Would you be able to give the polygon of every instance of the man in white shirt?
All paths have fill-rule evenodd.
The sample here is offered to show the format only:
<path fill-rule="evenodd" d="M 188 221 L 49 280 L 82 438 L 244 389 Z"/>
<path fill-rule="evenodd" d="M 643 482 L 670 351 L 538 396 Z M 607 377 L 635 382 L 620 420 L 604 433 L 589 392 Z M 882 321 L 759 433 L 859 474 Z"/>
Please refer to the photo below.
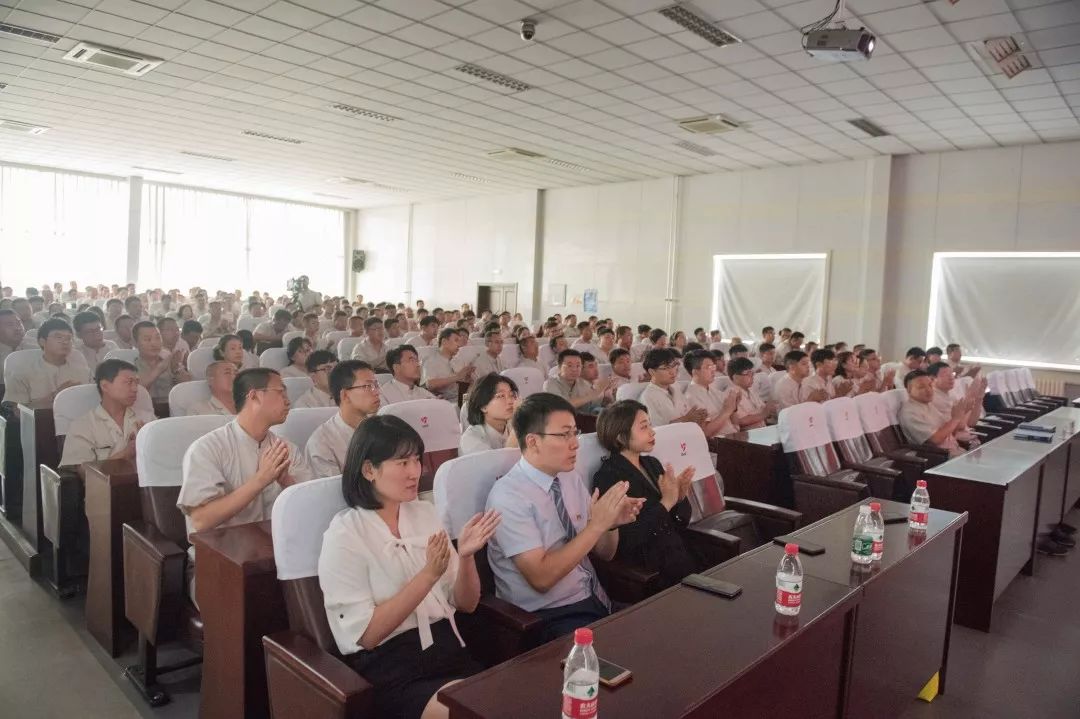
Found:
<path fill-rule="evenodd" d="M 757 360 L 760 364 L 754 369 L 758 372 L 769 375 L 777 371 L 774 366 L 776 363 L 776 351 L 774 345 L 769 342 L 763 342 L 756 346 Z"/>
<path fill-rule="evenodd" d="M 893 388 L 896 372 L 895 367 L 883 372 L 880 358 L 875 349 L 865 347 L 858 352 L 860 367 L 864 370 L 863 375 L 859 382 L 860 393 L 868 391 L 881 391 Z"/>
<path fill-rule="evenodd" d="M 27 339 L 22 323 L 17 314 L 12 309 L 0 309 L 0 371 L 2 371 L 3 363 L 7 356 L 15 351 L 23 349 L 37 349 L 36 342 Z M 98 319 L 95 314 L 94 319 Z"/>
<path fill-rule="evenodd" d="M 4 402 L 10 402 L 28 404 L 53 400 L 58 392 L 68 387 L 91 382 L 90 372 L 81 355 L 76 359 L 71 358 L 73 337 L 70 326 L 62 319 L 50 319 L 41 325 L 38 331 L 37 343 L 44 353 L 22 369 L 13 368 L 4 372 L 5 380 Z"/>
<path fill-rule="evenodd" d="M 15 312 L 25 330 L 36 329 L 38 325 L 33 316 L 33 307 L 27 299 L 22 297 L 18 297 L 13 300 L 11 309 Z"/>
<path fill-rule="evenodd" d="M 519 346 L 521 357 L 517 367 L 531 368 L 537 370 L 546 378 L 548 369 L 538 360 L 539 344 L 537 338 L 530 335 L 522 337 L 520 341 Z"/>
<path fill-rule="evenodd" d="M 485 337 L 485 351 L 478 355 L 472 363 L 474 369 L 473 382 L 478 381 L 489 374 L 500 373 L 506 368 L 501 356 L 504 344 L 501 332 L 497 329 L 486 332 Z"/>
<path fill-rule="evenodd" d="M 775 337 L 776 335 L 774 327 L 770 326 L 764 326 L 761 331 L 761 338 L 753 352 L 751 352 L 751 357 L 756 356 L 760 358 L 762 351 L 761 346 L 766 343 L 773 346 L 774 351 L 775 349 Z"/>
<path fill-rule="evenodd" d="M 75 334 L 78 338 L 77 349 L 83 356 L 92 375 L 98 366 L 105 360 L 105 356 L 111 351 L 117 349 L 115 342 L 105 340 L 100 319 L 96 313 L 87 311 L 78 313 L 74 318 L 73 322 Z"/>
<path fill-rule="evenodd" d="M 114 325 L 114 330 L 116 334 L 115 343 L 118 349 L 136 349 L 132 333 L 132 330 L 136 321 L 130 315 L 124 314 L 116 318 Z"/>
<path fill-rule="evenodd" d="M 837 361 L 834 351 L 829 349 L 819 349 L 814 351 L 810 357 L 813 371 L 803 382 L 801 389 L 808 393 L 820 391 L 824 393 L 824 398 L 816 401 L 824 401 L 838 397 L 846 397 L 853 387 L 853 381 L 845 380 L 839 383 L 834 383 Z"/>
<path fill-rule="evenodd" d="M 657 348 L 649 351 L 645 356 L 644 369 L 649 373 L 650 381 L 641 394 L 639 401 L 646 406 L 652 425 L 657 427 L 676 422 L 690 422 L 701 425 L 707 418 L 706 410 L 691 407 L 676 383 L 680 362 L 675 352 L 669 348 Z"/>
<path fill-rule="evenodd" d="M 412 341 L 413 346 L 430 346 L 438 347 L 439 323 L 437 319 L 431 316 L 427 316 L 419 321 L 420 333 L 420 337 Z"/>
<path fill-rule="evenodd" d="M 253 332 L 253 336 L 256 342 L 277 342 L 281 341 L 284 333 L 292 330 L 292 316 L 288 310 L 282 309 L 275 311 L 272 322 L 263 322 L 258 325 Z"/>
<path fill-rule="evenodd" d="M 386 359 L 387 348 L 384 342 L 384 336 L 385 328 L 382 320 L 372 316 L 364 322 L 365 338 L 354 347 L 351 358 L 363 361 L 370 365 L 377 371 L 387 371 Z"/>
<path fill-rule="evenodd" d="M 133 338 L 139 353 L 134 364 L 139 374 L 139 381 L 149 392 L 152 398 L 157 400 L 166 399 L 173 386 L 178 383 L 191 380 L 191 376 L 185 368 L 183 362 L 185 355 L 181 352 L 168 352 L 163 350 L 160 332 L 152 322 L 144 321 L 136 324 L 133 329 Z"/>
<path fill-rule="evenodd" d="M 720 389 L 715 381 L 718 377 L 717 370 L 717 362 L 708 350 L 696 350 L 686 354 L 683 364 L 692 377 L 685 393 L 686 402 L 690 407 L 702 409 L 707 413 L 702 428 L 707 438 L 711 437 L 732 434 L 739 430 L 732 420 L 740 393 L 734 388 Z"/>
<path fill-rule="evenodd" d="M 799 350 L 791 350 L 785 357 L 786 375 L 778 380 L 773 386 L 773 399 L 778 405 L 778 410 L 808 401 L 822 402 L 828 397 L 824 390 L 811 390 L 802 386 L 811 373 L 811 359 L 806 353 Z"/>
<path fill-rule="evenodd" d="M 610 379 L 599 380 L 593 385 L 581 378 L 584 363 L 580 352 L 568 349 L 558 353 L 558 375 L 545 381 L 543 391 L 556 395 L 568 401 L 576 411 L 585 414 L 596 413 L 600 411 L 605 393 L 612 383 Z"/>
<path fill-rule="evenodd" d="M 802 344 L 805 338 L 803 332 L 791 332 L 787 338 L 784 338 L 784 333 L 782 330 L 781 334 L 782 340 L 776 348 L 776 356 L 782 359 L 786 362 L 787 355 L 792 351 L 801 351 Z"/>
<path fill-rule="evenodd" d="M 223 315 L 223 303 L 217 299 L 209 303 L 209 312 L 198 317 L 197 319 L 204 328 L 204 336 L 209 337 L 219 337 L 232 332 L 232 323 Z"/>
<path fill-rule="evenodd" d="M 907 374 L 916 370 L 925 369 L 926 363 L 926 353 L 921 347 L 912 347 L 908 349 L 902 362 L 895 362 L 884 365 L 882 369 L 883 373 L 887 373 L 891 370 L 894 376 L 893 385 L 884 387 L 886 389 L 891 389 L 904 387 Z"/>
<path fill-rule="evenodd" d="M 960 401 L 966 401 L 970 407 L 970 411 L 964 418 L 964 428 L 956 433 L 957 440 L 969 446 L 979 444 L 979 439 L 969 430 L 978 422 L 982 415 L 982 401 L 986 388 L 985 378 L 978 378 L 972 381 L 966 392 L 958 399 L 953 396 L 956 380 L 954 370 L 945 362 L 940 361 L 930 365 L 926 373 L 932 378 L 933 390 L 933 398 L 931 404 L 943 415 L 951 415 L 953 405 Z"/>
<path fill-rule="evenodd" d="M 144 311 L 142 300 L 139 295 L 131 295 L 124 300 L 125 313 L 132 317 L 135 322 L 148 321 L 149 317 Z"/>
<path fill-rule="evenodd" d="M 957 376 L 976 376 L 981 370 L 981 365 L 974 365 L 966 366 L 961 363 L 962 357 L 962 349 L 960 345 L 955 343 L 951 343 L 946 346 L 946 356 L 948 364 L 953 368 L 954 372 Z"/>
<path fill-rule="evenodd" d="M 376 414 L 380 406 L 380 389 L 373 370 L 368 364 L 358 360 L 347 360 L 337 364 L 330 373 L 329 380 L 332 398 L 339 408 L 339 412 L 315 429 L 304 448 L 305 458 L 315 477 L 328 477 L 342 473 L 350 442 L 357 427 L 366 419 Z"/>
<path fill-rule="evenodd" d="M 124 314 L 123 302 L 115 297 L 107 300 L 105 307 L 105 330 L 115 330 L 115 323 L 118 318 Z"/>
<path fill-rule="evenodd" d="M 96 383 L 101 401 L 97 407 L 72 422 L 65 437 L 63 453 L 60 464 L 64 466 L 72 466 L 98 460 L 113 459 L 135 459 L 135 435 L 144 424 L 157 419 L 151 414 L 142 414 L 135 409 L 139 385 L 137 373 L 133 365 L 122 360 L 112 359 L 104 361 L 97 369 Z"/>
<path fill-rule="evenodd" d="M 598 361 L 603 364 L 609 363 L 609 356 L 611 351 L 615 349 L 615 335 L 613 331 L 605 327 L 597 331 L 597 347 L 596 352 Z"/>
<path fill-rule="evenodd" d="M 421 367 L 418 354 L 411 345 L 402 345 L 390 350 L 387 354 L 387 363 L 394 378 L 381 386 L 380 404 L 386 405 L 404 401 L 435 398 L 433 394 L 419 385 L 421 377 Z"/>
<path fill-rule="evenodd" d="M 308 372 L 313 382 L 313 387 L 296 400 L 294 407 L 299 408 L 322 407 L 329 407 L 336 406 L 330 393 L 329 379 L 330 373 L 337 363 L 337 358 L 330 352 L 323 350 L 316 350 L 309 355 L 306 364 Z"/>
<path fill-rule="evenodd" d="M 457 370 L 453 369 L 451 362 L 460 347 L 458 332 L 452 329 L 445 329 L 439 332 L 438 343 L 438 351 L 426 358 L 422 365 L 422 384 L 436 396 L 458 405 L 458 382 L 467 382 L 471 380 L 473 369 L 472 365 L 466 365 Z"/>
<path fill-rule="evenodd" d="M 904 381 L 908 394 L 908 399 L 904 401 L 899 410 L 900 427 L 907 439 L 914 444 L 930 444 L 947 450 L 950 456 L 958 456 L 963 453 L 959 445 L 959 437 L 967 433 L 966 417 L 973 410 L 969 397 L 953 404 L 948 413 L 941 412 L 933 404 L 933 381 L 929 374 L 920 369 L 909 372 Z"/>
<path fill-rule="evenodd" d="M 196 402 L 187 409 L 187 415 L 212 415 L 231 416 L 236 414 L 236 408 L 232 392 L 233 384 L 239 369 L 231 362 L 222 360 L 211 363 L 207 368 L 206 375 L 208 384 L 211 394 L 210 398 Z"/>
<path fill-rule="evenodd" d="M 396 316 L 387 317 L 383 322 L 384 332 L 386 339 L 394 339 L 402 337 L 403 333 L 401 329 L 401 324 L 399 320 Z"/>
<path fill-rule="evenodd" d="M 761 397 L 754 385 L 754 373 L 752 361 L 747 358 L 738 358 L 727 363 L 727 371 L 733 385 L 732 391 L 737 392 L 736 409 L 732 419 L 733 423 L 742 431 L 764 427 L 767 418 L 775 413 L 776 407 Z"/>

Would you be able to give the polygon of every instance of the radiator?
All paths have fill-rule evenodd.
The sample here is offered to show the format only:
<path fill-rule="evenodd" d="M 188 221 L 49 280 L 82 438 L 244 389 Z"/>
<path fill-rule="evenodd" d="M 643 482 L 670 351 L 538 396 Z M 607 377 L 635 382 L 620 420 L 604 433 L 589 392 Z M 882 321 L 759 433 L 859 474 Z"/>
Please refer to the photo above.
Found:
<path fill-rule="evenodd" d="M 1039 394 L 1059 397 L 1064 395 L 1064 381 L 1041 378 L 1036 380 L 1036 389 Z"/>

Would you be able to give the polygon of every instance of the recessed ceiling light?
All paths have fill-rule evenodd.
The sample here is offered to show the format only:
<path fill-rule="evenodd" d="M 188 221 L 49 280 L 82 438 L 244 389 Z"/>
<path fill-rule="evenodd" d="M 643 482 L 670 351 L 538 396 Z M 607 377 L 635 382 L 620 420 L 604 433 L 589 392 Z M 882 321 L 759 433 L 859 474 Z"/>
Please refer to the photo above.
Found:
<path fill-rule="evenodd" d="M 27 123 L 15 120 L 4 119 L 0 119 L 0 130 L 21 134 L 36 135 L 40 135 L 50 130 L 50 127 Z"/>
<path fill-rule="evenodd" d="M 582 173 L 591 173 L 594 171 L 589 168 L 573 163 L 557 159 L 544 157 L 542 161 L 547 164 L 571 171 Z"/>
<path fill-rule="evenodd" d="M 724 47 L 729 45 L 741 43 L 743 41 L 733 34 L 723 29 L 716 23 L 700 15 L 693 12 L 685 6 L 677 5 L 672 5 L 659 9 L 660 14 L 694 34 L 719 47 Z"/>
<path fill-rule="evenodd" d="M 347 113 L 353 116 L 366 118 L 388 123 L 398 120 L 399 118 L 369 109 L 360 108 L 341 103 L 330 104 L 329 108 L 339 112 Z"/>
<path fill-rule="evenodd" d="M 492 180 L 459 172 L 452 172 L 451 176 L 455 178 L 471 182 L 485 184 L 490 184 Z"/>
<path fill-rule="evenodd" d="M 851 125 L 864 132 L 872 137 L 879 137 L 888 136 L 890 133 L 866 118 L 859 118 L 848 121 Z"/>
<path fill-rule="evenodd" d="M 8 36 L 12 38 L 30 42 L 34 44 L 48 46 L 57 43 L 62 37 L 48 33 L 7 23 L 0 23 L 0 33 Z"/>
<path fill-rule="evenodd" d="M 674 143 L 675 146 L 693 153 L 706 157 L 716 156 L 718 153 L 710 148 L 684 140 Z"/>
<path fill-rule="evenodd" d="M 509 147 L 488 151 L 485 155 L 490 159 L 505 160 L 534 159 L 544 157 L 541 154 L 534 152 L 514 147 Z"/>
<path fill-rule="evenodd" d="M 531 89 L 531 85 L 486 68 L 469 63 L 466 63 L 454 68 L 457 71 L 517 92 L 521 92 Z"/>
<path fill-rule="evenodd" d="M 226 162 L 235 162 L 237 158 L 234 158 L 206 153 L 194 151 L 181 150 L 179 153 L 189 156 L 205 159 Z"/>
<path fill-rule="evenodd" d="M 247 136 L 290 144 L 303 144 L 304 141 L 299 139 L 280 136 L 270 134 L 252 130 L 243 130 L 240 134 Z"/>

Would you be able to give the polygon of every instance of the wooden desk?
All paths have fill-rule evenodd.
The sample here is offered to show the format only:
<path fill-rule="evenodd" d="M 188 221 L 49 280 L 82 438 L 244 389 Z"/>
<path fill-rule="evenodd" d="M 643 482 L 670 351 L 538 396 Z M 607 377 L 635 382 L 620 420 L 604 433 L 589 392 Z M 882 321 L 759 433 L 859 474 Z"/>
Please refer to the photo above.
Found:
<path fill-rule="evenodd" d="M 940 675 L 940 692 L 944 692 L 950 635 L 963 530 L 968 515 L 932 509 L 926 533 L 909 533 L 906 523 L 886 525 L 884 559 L 863 570 L 850 561 L 850 543 L 859 504 L 797 531 L 795 535 L 827 548 L 826 553 L 815 557 L 800 555 L 807 580 L 804 591 L 813 592 L 816 581 L 823 580 L 862 589 L 856 625 L 848 703 L 850 716 L 880 717 L 900 715 L 909 707 L 912 699 L 936 672 Z M 784 551 L 776 545 L 767 545 L 749 556 L 774 571 Z M 883 511 L 907 516 L 908 505 L 882 500 Z"/>
<path fill-rule="evenodd" d="M 196 549 L 196 593 L 204 628 L 204 640 L 200 719 L 250 719 L 270 717 L 262 640 L 263 635 L 289 628 L 284 600 L 277 578 L 269 521 L 192 534 L 192 541 Z"/>
<path fill-rule="evenodd" d="M 600 689 L 600 714 L 605 717 L 800 717 L 889 716 L 901 712 L 933 673 L 944 667 L 949 603 L 947 588 L 956 566 L 955 548 L 965 518 L 935 509 L 924 543 L 909 548 L 891 526 L 886 541 L 886 560 L 870 579 L 850 580 L 851 509 L 798 531 L 831 543 L 807 586 L 798 618 L 781 617 L 774 612 L 776 558 L 780 550 L 770 545 L 732 560 L 709 572 L 715 577 L 742 585 L 742 595 L 731 601 L 679 585 L 592 626 L 598 654 L 633 671 L 632 681 L 614 690 Z M 453 719 L 489 719 L 546 715 L 557 713 L 562 676 L 560 662 L 570 649 L 569 636 L 539 648 L 439 692 Z M 913 658 L 917 665 L 899 669 L 898 676 L 879 677 L 881 664 L 898 665 Z M 903 582 L 916 582 L 898 597 L 891 595 Z M 929 587 L 928 600 L 908 604 Z M 933 613 L 934 620 L 924 625 L 926 612 Z"/>
<path fill-rule="evenodd" d="M 956 622 L 983 631 L 990 631 L 994 602 L 1018 573 L 1032 574 L 1035 569 L 1035 540 L 1041 524 L 1060 521 L 1064 504 L 1070 493 L 1067 487 L 1072 455 L 1079 451 L 1076 432 L 1066 436 L 1059 432 L 1051 444 L 1014 440 L 1012 431 L 976 449 L 928 470 L 926 474 L 932 506 L 957 512 L 966 511 L 970 514 L 960 565 L 956 612 Z M 1038 423 L 1067 422 L 1063 413 L 1044 421 L 1049 415 L 1039 418 Z"/>
<path fill-rule="evenodd" d="M 87 628 L 93 637 L 115 658 L 134 636 L 134 630 L 126 619 L 124 603 L 123 544 L 122 524 L 138 522 L 142 516 L 137 471 L 134 462 L 126 460 L 106 460 L 82 465 L 77 469 L 85 485 L 85 508 L 89 529 L 89 564 L 85 608 Z"/>
<path fill-rule="evenodd" d="M 772 425 L 710 440 L 710 449 L 717 454 L 717 469 L 724 482 L 725 494 L 790 508 L 794 508 L 794 500 L 789 468 L 781 446 L 777 427 Z"/>
<path fill-rule="evenodd" d="M 20 434 L 23 461 L 21 529 L 32 546 L 40 553 L 48 543 L 43 534 L 42 524 L 40 478 L 39 465 L 43 464 L 54 469 L 59 466 L 59 455 L 53 420 L 52 401 L 29 404 L 19 404 Z"/>

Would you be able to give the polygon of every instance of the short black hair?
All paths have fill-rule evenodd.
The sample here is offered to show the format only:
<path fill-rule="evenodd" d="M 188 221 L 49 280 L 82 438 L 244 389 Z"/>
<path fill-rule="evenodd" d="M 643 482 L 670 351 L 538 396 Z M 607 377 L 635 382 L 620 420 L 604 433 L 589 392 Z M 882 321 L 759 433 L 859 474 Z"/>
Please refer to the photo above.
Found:
<path fill-rule="evenodd" d="M 907 373 L 904 378 L 904 388 L 907 389 L 912 381 L 923 376 L 931 376 L 928 372 L 920 369 L 916 369 Z"/>
<path fill-rule="evenodd" d="M 176 319 L 170 316 L 162 316 L 157 319 L 155 323 L 156 327 L 160 330 L 167 324 L 171 322 L 175 324 L 176 323 Z"/>
<path fill-rule="evenodd" d="M 588 363 L 597 361 L 596 357 L 591 352 L 585 351 L 580 351 L 579 350 L 583 366 Z"/>
<path fill-rule="evenodd" d="M 76 314 L 73 320 L 73 324 L 75 333 L 79 333 L 84 326 L 94 323 L 101 323 L 100 319 L 96 313 L 89 311 L 84 311 Z"/>
<path fill-rule="evenodd" d="M 936 355 L 940 356 L 944 354 L 941 348 L 936 346 L 932 346 L 934 347 L 927 348 L 925 352 L 926 355 Z"/>
<path fill-rule="evenodd" d="M 637 333 L 640 334 L 651 332 L 652 327 L 646 324 L 639 324 L 637 327 Z"/>
<path fill-rule="evenodd" d="M 612 350 L 608 355 L 609 363 L 613 365 L 620 358 L 625 355 L 630 357 L 630 352 L 627 350 L 620 347 Z"/>
<path fill-rule="evenodd" d="M 691 373 L 695 370 L 700 369 L 705 360 L 714 360 L 714 356 L 711 352 L 704 350 L 695 350 L 686 353 L 683 359 L 683 365 L 687 372 Z"/>
<path fill-rule="evenodd" d="M 943 368 L 952 372 L 952 367 L 945 362 L 939 361 L 931 364 L 925 371 L 929 376 L 936 378 Z"/>
<path fill-rule="evenodd" d="M 946 347 L 946 353 L 950 353 L 954 350 L 958 350 L 962 347 L 957 343 L 949 343 Z"/>
<path fill-rule="evenodd" d="M 441 347 L 444 342 L 457 335 L 456 329 L 448 328 L 439 331 L 437 343 Z"/>
<path fill-rule="evenodd" d="M 798 364 L 804 358 L 808 356 L 806 353 L 800 350 L 792 350 L 787 353 L 784 358 L 784 366 L 789 367 L 794 364 Z"/>
<path fill-rule="evenodd" d="M 152 329 L 156 329 L 156 325 L 150 321 L 138 321 L 132 328 L 132 332 L 131 332 L 133 340 L 138 341 L 138 337 L 140 330 L 149 328 Z"/>
<path fill-rule="evenodd" d="M 734 345 L 729 348 L 729 354 L 732 354 L 745 352 L 749 352 L 748 347 L 744 344 L 739 343 Z"/>
<path fill-rule="evenodd" d="M 467 408 L 467 420 L 470 425 L 479 425 L 484 423 L 483 408 L 492 401 L 500 384 L 508 385 L 514 394 L 518 394 L 518 388 L 514 380 L 496 373 L 492 373 L 483 377 L 473 385 L 469 392 L 469 398 Z"/>
<path fill-rule="evenodd" d="M 597 419 L 596 430 L 597 440 L 601 446 L 613 455 L 618 453 L 629 446 L 629 438 L 639 411 L 648 414 L 648 407 L 635 400 L 620 400 L 603 410 Z"/>
<path fill-rule="evenodd" d="M 403 356 L 407 351 L 419 357 L 418 353 L 415 347 L 410 344 L 403 344 L 388 350 L 386 357 L 386 365 L 392 372 L 394 366 L 400 364 Z"/>
<path fill-rule="evenodd" d="M 232 390 L 233 398 L 237 413 L 242 410 L 250 391 L 264 389 L 268 386 L 271 376 L 281 376 L 278 371 L 270 368 L 259 367 L 241 370 L 235 377 Z"/>
<path fill-rule="evenodd" d="M 243 339 L 237 334 L 226 334 L 220 337 L 212 352 L 213 359 L 218 361 L 225 360 L 225 349 L 230 341 L 236 340 L 241 342 L 242 347 L 243 345 Z"/>
<path fill-rule="evenodd" d="M 424 456 L 424 443 L 419 434 L 405 420 L 393 415 L 377 415 L 364 420 L 355 431 L 349 444 L 341 477 L 343 498 L 350 507 L 374 510 L 382 508 L 372 482 L 363 476 L 363 466 L 368 461 L 376 469 L 385 461 L 413 456 Z"/>
<path fill-rule="evenodd" d="M 101 392 L 101 383 L 105 381 L 109 382 L 113 382 L 121 371 L 130 371 L 137 374 L 138 370 L 134 365 L 124 360 L 118 359 L 108 359 L 100 363 L 96 369 L 94 375 L 95 384 L 100 396 Z"/>
<path fill-rule="evenodd" d="M 771 332 L 775 333 L 775 328 L 772 326 L 766 326 L 762 328 L 761 332 L 764 336 L 765 333 Z"/>
<path fill-rule="evenodd" d="M 383 321 L 377 317 L 370 317 L 364 321 L 364 329 L 366 330 L 376 325 L 383 326 Z"/>
<path fill-rule="evenodd" d="M 70 325 L 62 319 L 56 318 L 52 318 L 44 322 L 38 329 L 37 338 L 39 342 L 47 339 L 49 334 L 55 332 L 65 332 L 72 333 L 72 329 Z"/>
<path fill-rule="evenodd" d="M 390 317 L 384 320 L 383 324 L 385 329 L 389 330 L 393 326 L 399 324 L 399 321 L 396 316 L 394 317 Z"/>
<path fill-rule="evenodd" d="M 732 378 L 737 375 L 754 368 L 753 362 L 749 358 L 743 357 L 733 359 L 727 363 L 726 368 L 728 376 Z"/>
<path fill-rule="evenodd" d="M 311 346 L 310 340 L 305 336 L 291 338 L 286 348 L 286 354 L 288 362 L 292 364 L 295 355 L 302 347 L 306 343 Z"/>
<path fill-rule="evenodd" d="M 419 322 L 419 327 L 423 328 L 433 324 L 437 325 L 439 320 L 430 314 L 426 314 Z M 427 310 L 420 310 L 417 312 L 423 312 L 427 313 Z"/>
<path fill-rule="evenodd" d="M 253 334 L 251 331 L 244 329 L 236 331 L 236 336 L 241 340 L 243 348 L 248 351 L 252 351 L 255 349 L 256 345 Z"/>
<path fill-rule="evenodd" d="M 520 446 L 525 448 L 527 434 L 539 434 L 544 432 L 548 418 L 556 412 L 568 412 L 573 416 L 575 412 L 573 405 L 565 399 L 557 395 L 544 392 L 539 392 L 531 395 L 523 401 L 515 412 L 511 423 Z"/>
<path fill-rule="evenodd" d="M 876 349 L 870 348 L 863 348 L 858 354 L 860 361 L 867 359 L 870 355 L 876 354 Z"/>
<path fill-rule="evenodd" d="M 656 369 L 677 360 L 679 356 L 675 351 L 670 348 L 651 349 L 644 357 L 643 366 L 644 370 Z"/>
<path fill-rule="evenodd" d="M 926 353 L 922 348 L 916 346 L 908 349 L 905 354 L 905 358 L 914 357 L 920 358 L 925 357 Z"/>
<path fill-rule="evenodd" d="M 759 356 L 766 352 L 775 350 L 776 348 L 774 344 L 767 342 L 763 342 L 758 345 L 757 350 Z"/>
<path fill-rule="evenodd" d="M 805 335 L 801 332 L 797 331 L 795 331 L 791 333 L 790 339 L 805 339 Z"/>
<path fill-rule="evenodd" d="M 648 336 L 650 342 L 654 344 L 659 341 L 662 337 L 666 337 L 668 335 L 663 329 L 657 328 L 651 330 Z"/>
<path fill-rule="evenodd" d="M 558 355 L 557 365 L 561 367 L 565 359 L 575 357 L 582 359 L 582 363 L 585 364 L 581 354 L 579 351 L 571 349 L 562 350 Z"/>
<path fill-rule="evenodd" d="M 195 332 L 202 334 L 203 328 L 201 324 L 196 320 L 186 320 L 181 329 L 181 334 L 187 334 Z"/>
<path fill-rule="evenodd" d="M 314 373 L 319 365 L 329 362 L 336 361 L 337 357 L 329 351 L 325 350 L 316 350 L 311 353 L 306 361 L 306 368 L 309 373 Z"/>
<path fill-rule="evenodd" d="M 277 322 L 278 320 L 291 321 L 293 316 L 288 310 L 284 309 L 280 309 L 274 312 L 273 318 L 273 322 Z"/>
<path fill-rule="evenodd" d="M 350 359 L 340 362 L 331 370 L 328 381 L 331 395 L 335 404 L 340 405 L 342 391 L 352 386 L 356 372 L 364 370 L 375 371 L 371 365 L 361 360 Z"/>
<path fill-rule="evenodd" d="M 811 355 L 811 364 L 815 367 L 824 362 L 829 360 L 836 359 L 836 355 L 834 350 L 822 348 L 814 351 Z"/>

